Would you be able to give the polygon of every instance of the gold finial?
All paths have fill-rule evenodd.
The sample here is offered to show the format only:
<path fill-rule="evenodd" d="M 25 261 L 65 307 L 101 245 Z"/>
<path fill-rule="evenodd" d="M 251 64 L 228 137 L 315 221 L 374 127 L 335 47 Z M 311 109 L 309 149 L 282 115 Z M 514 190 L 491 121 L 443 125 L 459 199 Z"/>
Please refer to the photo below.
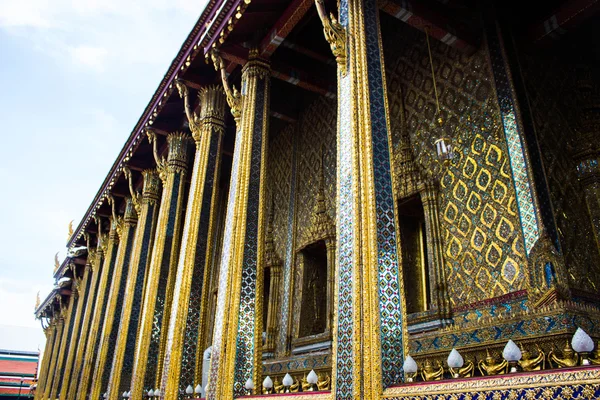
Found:
<path fill-rule="evenodd" d="M 35 309 L 36 311 L 39 307 L 41 302 L 40 299 L 40 293 L 38 290 L 36 297 Z"/>
<path fill-rule="evenodd" d="M 54 272 L 56 272 L 60 267 L 60 262 L 58 257 L 59 253 L 58 251 L 55 255 L 54 260 L 54 264 L 55 264 L 54 268 Z"/>
<path fill-rule="evenodd" d="M 210 56 L 216 71 L 221 73 L 221 78 L 227 101 L 227 102 L 236 123 L 238 126 L 241 118 L 242 100 L 242 96 L 238 89 L 234 86 L 229 84 L 224 63 L 217 50 L 213 49 L 210 53 Z"/>
<path fill-rule="evenodd" d="M 342 75 L 346 75 L 347 69 L 346 61 L 347 57 L 346 40 L 346 30 L 334 16 L 333 13 L 327 14 L 324 3 L 324 0 L 315 0 L 315 2 L 318 13 L 323 25 L 324 34 L 327 41 L 330 45 L 332 52 L 341 71 Z"/>
<path fill-rule="evenodd" d="M 68 239 L 66 240 L 70 240 L 70 239 L 73 235 L 74 231 L 73 228 L 73 224 L 74 220 L 72 220 L 69 222 L 68 229 Z"/>

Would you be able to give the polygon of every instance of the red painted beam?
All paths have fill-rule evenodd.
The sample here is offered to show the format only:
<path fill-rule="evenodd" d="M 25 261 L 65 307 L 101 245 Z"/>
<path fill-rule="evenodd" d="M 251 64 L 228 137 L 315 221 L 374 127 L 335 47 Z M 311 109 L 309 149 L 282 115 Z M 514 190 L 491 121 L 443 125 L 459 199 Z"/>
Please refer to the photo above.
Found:
<path fill-rule="evenodd" d="M 467 34 L 459 31 L 453 27 L 451 21 L 440 12 L 436 11 L 432 4 L 424 5 L 421 1 L 411 0 L 379 0 L 378 4 L 382 11 L 422 31 L 428 30 L 430 36 L 446 44 L 463 52 L 470 54 L 475 51 L 477 46 L 475 40 Z"/>
<path fill-rule="evenodd" d="M 259 54 L 263 57 L 267 58 L 271 56 L 279 46 L 291 32 L 294 28 L 306 14 L 314 4 L 314 0 L 292 0 L 292 1 L 268 33 L 261 42 L 259 48 Z"/>
<path fill-rule="evenodd" d="M 302 54 L 306 56 L 329 65 L 336 66 L 335 58 L 331 57 L 328 57 L 322 54 L 316 52 L 312 50 L 296 44 L 292 42 L 288 41 L 283 41 L 282 46 L 293 50 L 298 53 Z"/>
<path fill-rule="evenodd" d="M 271 72 L 272 77 L 284 81 L 312 92 L 318 93 L 327 97 L 335 98 L 335 88 L 332 89 L 327 82 L 316 79 L 305 72 L 297 69 L 292 68 L 282 63 L 276 63 L 272 65 Z M 248 50 L 240 46 L 228 46 L 221 49 L 219 53 L 223 59 L 239 65 L 244 65 L 248 57 Z"/>
<path fill-rule="evenodd" d="M 292 68 L 282 64 L 277 64 L 273 66 L 271 73 L 273 77 L 289 83 L 309 91 L 323 95 L 329 98 L 335 98 L 336 96 L 335 89 L 330 87 L 327 82 L 318 80 L 313 77 L 311 77 L 303 71 Z"/>
<path fill-rule="evenodd" d="M 600 10 L 600 0 L 570 0 L 561 5 L 559 8 L 541 22 L 538 22 L 528 29 L 528 35 L 534 43 L 539 43 L 557 39 L 559 38 L 569 30 L 571 30 L 592 16 Z"/>

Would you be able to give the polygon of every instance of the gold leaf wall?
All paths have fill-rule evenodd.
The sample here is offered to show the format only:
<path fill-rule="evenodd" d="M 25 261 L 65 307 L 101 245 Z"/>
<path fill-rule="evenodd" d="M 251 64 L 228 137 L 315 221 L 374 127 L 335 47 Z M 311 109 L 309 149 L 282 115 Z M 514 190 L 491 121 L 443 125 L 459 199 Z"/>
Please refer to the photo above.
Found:
<path fill-rule="evenodd" d="M 285 256 L 286 239 L 291 181 L 292 157 L 293 145 L 294 125 L 290 124 L 278 132 L 273 132 L 269 141 L 268 160 L 268 201 L 267 208 L 269 213 L 274 206 L 273 225 L 273 232 L 276 252 L 282 261 Z"/>
<path fill-rule="evenodd" d="M 499 296 L 525 288 L 525 274 L 526 262 L 506 144 L 500 122 L 498 106 L 485 45 L 469 57 L 435 40 L 431 41 L 434 65 L 442 112 L 444 118 L 443 133 L 433 124 L 436 110 L 432 76 L 424 34 L 396 20 L 382 18 L 382 33 L 385 55 L 391 125 L 395 152 L 399 152 L 399 143 L 403 133 L 407 131 L 418 164 L 429 178 L 427 172 L 439 167 L 433 142 L 442 135 L 452 137 L 457 149 L 455 157 L 447 168 L 441 171 L 439 205 L 443 236 L 443 248 L 449 295 L 453 307 L 460 306 Z"/>

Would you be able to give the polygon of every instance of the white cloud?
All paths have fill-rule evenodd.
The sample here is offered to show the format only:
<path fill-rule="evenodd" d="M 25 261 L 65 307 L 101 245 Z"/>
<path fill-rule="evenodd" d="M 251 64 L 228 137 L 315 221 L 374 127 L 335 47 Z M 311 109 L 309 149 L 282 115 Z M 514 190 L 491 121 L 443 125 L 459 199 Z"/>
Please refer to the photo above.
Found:
<path fill-rule="evenodd" d="M 188 0 L 0 0 L 0 28 L 11 34 L 26 38 L 32 46 L 46 54 L 51 55 L 60 62 L 71 61 L 68 66 L 85 67 L 94 72 L 105 72 L 107 63 L 119 69 L 128 64 L 141 64 L 148 63 L 164 65 L 165 59 L 171 60 L 179 47 L 173 47 L 172 42 L 173 37 L 181 38 L 181 33 L 188 33 L 207 1 Z M 178 22 L 167 28 L 163 27 L 166 19 Z"/>
<path fill-rule="evenodd" d="M 75 63 L 100 71 L 104 70 L 104 65 L 106 58 L 108 54 L 108 50 L 104 48 L 91 46 L 80 45 L 75 47 L 70 48 L 70 53 Z"/>

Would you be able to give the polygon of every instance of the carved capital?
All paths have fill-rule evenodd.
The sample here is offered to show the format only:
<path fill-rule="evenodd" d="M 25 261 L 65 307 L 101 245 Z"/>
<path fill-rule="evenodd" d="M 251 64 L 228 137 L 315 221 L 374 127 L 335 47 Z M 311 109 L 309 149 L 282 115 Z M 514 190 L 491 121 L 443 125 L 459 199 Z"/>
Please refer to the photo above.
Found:
<path fill-rule="evenodd" d="M 159 175 L 156 169 L 147 169 L 142 172 L 143 176 L 143 201 L 148 202 L 157 202 L 160 197 L 160 191 L 161 183 Z"/>
<path fill-rule="evenodd" d="M 125 210 L 123 219 L 124 223 L 132 225 L 136 223 L 138 217 L 134 200 L 130 197 L 126 197 L 125 200 Z"/>
<path fill-rule="evenodd" d="M 189 137 L 187 134 L 180 132 L 168 134 L 167 140 L 169 146 L 167 164 L 170 171 L 168 172 L 186 172 L 188 167 L 188 153 Z"/>
<path fill-rule="evenodd" d="M 243 79 L 254 78 L 265 79 L 269 77 L 271 72 L 270 70 L 270 66 L 267 60 L 263 59 L 258 56 L 258 49 L 251 49 L 249 52 L 249 58 L 248 62 L 244 65 L 242 75 L 243 73 Z"/>
<path fill-rule="evenodd" d="M 347 74 L 347 53 L 346 30 L 337 20 L 331 12 L 328 17 L 323 0 L 315 0 L 316 7 L 320 18 L 322 22 L 324 31 L 324 36 L 330 45 L 332 52 L 343 76 Z"/>
<path fill-rule="evenodd" d="M 226 97 L 223 88 L 215 85 L 212 85 L 201 89 L 198 95 L 200 103 L 202 107 L 200 111 L 199 120 L 205 127 L 215 129 L 220 133 L 224 133 L 225 123 L 225 114 L 224 116 Z M 197 144 L 201 138 L 194 135 L 194 139 Z"/>

